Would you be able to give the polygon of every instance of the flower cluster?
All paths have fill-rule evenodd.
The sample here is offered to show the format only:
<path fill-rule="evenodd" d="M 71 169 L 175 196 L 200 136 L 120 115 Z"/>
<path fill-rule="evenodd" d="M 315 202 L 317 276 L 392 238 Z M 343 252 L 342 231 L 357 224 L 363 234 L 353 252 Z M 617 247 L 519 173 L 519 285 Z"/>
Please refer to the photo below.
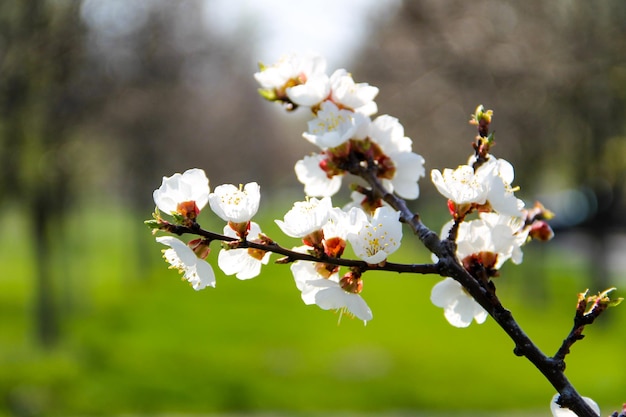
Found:
<path fill-rule="evenodd" d="M 416 199 L 419 195 L 418 179 L 425 175 L 424 159 L 412 150 L 412 140 L 404 135 L 404 129 L 397 119 L 388 115 L 381 115 L 372 120 L 371 116 L 377 112 L 377 106 L 374 101 L 379 89 L 366 83 L 356 83 L 346 69 L 338 69 L 329 76 L 326 72 L 326 62 L 322 57 L 313 55 L 302 56 L 291 55 L 283 57 L 278 63 L 271 66 L 260 65 L 260 71 L 254 75 L 261 86 L 260 92 L 266 99 L 282 103 L 290 110 L 300 106 L 310 108 L 315 118 L 308 122 L 308 130 L 302 134 L 304 138 L 319 148 L 319 152 L 306 156 L 295 164 L 296 177 L 303 185 L 306 196 L 320 197 L 331 196 L 337 193 L 341 186 L 343 177 L 348 173 L 352 173 L 354 165 L 362 162 L 375 169 L 376 175 L 389 191 L 407 199 Z"/>
<path fill-rule="evenodd" d="M 475 154 L 470 157 L 468 163 L 455 169 L 444 169 L 443 173 L 436 169 L 431 170 L 431 178 L 438 191 L 448 199 L 448 209 L 453 219 L 442 227 L 441 237 L 453 239 L 456 244 L 456 256 L 465 269 L 475 278 L 486 282 L 499 275 L 499 270 L 509 258 L 515 264 L 521 263 L 523 256 L 521 248 L 531 238 L 547 241 L 554 235 L 545 220 L 552 214 L 538 203 L 530 210 L 524 209 L 524 202 L 515 196 L 512 184 L 514 177 L 514 167 L 506 160 L 496 158 L 488 152 L 494 141 L 493 134 L 486 134 L 493 112 L 479 105 L 470 122 L 474 124 L 480 124 L 479 135 L 474 146 Z M 461 284 L 450 278 L 446 278 L 434 286 L 430 298 L 434 305 L 444 308 L 444 317 L 455 327 L 467 327 L 474 321 L 482 324 L 489 314 L 465 291 Z M 467 221 L 468 216 L 474 212 L 478 213 L 477 218 Z"/>
<path fill-rule="evenodd" d="M 366 322 L 372 319 L 372 312 L 360 295 L 363 287 L 362 272 L 358 267 L 352 268 L 340 278 L 338 266 L 329 261 L 340 258 L 349 242 L 356 255 L 368 264 L 383 264 L 389 255 L 397 250 L 401 242 L 402 231 L 397 212 L 386 206 L 378 207 L 371 216 L 359 207 L 351 207 L 347 211 L 333 206 L 330 197 L 319 199 L 313 197 L 301 202 L 296 202 L 291 210 L 286 213 L 283 220 L 276 220 L 277 224 L 286 235 L 301 239 L 304 245 L 293 249 L 298 252 L 310 254 L 323 261 L 315 262 L 298 260 L 292 264 L 291 268 L 297 287 L 301 292 L 303 301 L 307 304 L 316 304 L 323 309 L 333 309 L 347 312 Z"/>
<path fill-rule="evenodd" d="M 154 229 L 178 234 L 180 225 L 190 232 L 198 229 L 197 218 L 207 203 L 215 214 L 227 223 L 220 238 L 226 240 L 218 256 L 217 265 L 227 275 L 233 275 L 242 280 L 253 278 L 260 274 L 262 265 L 268 263 L 270 252 L 249 247 L 240 248 L 242 242 L 267 243 L 268 239 L 262 233 L 259 225 L 251 220 L 258 210 L 260 198 L 260 187 L 254 182 L 244 186 L 220 185 L 211 193 L 207 176 L 202 169 L 190 169 L 182 174 L 178 173 L 170 177 L 164 177 L 161 187 L 153 192 L 156 207 Z M 338 208 L 333 206 L 329 196 L 321 199 L 311 198 L 295 204 L 282 220 L 275 220 L 279 227 L 288 236 L 302 239 L 304 246 L 293 248 L 295 252 L 310 254 L 319 258 L 340 259 L 348 242 L 357 256 L 369 265 L 384 264 L 388 256 L 399 248 L 402 236 L 401 224 L 398 220 L 399 213 L 387 206 L 378 207 L 371 214 L 360 207 Z M 372 312 L 359 295 L 363 287 L 360 268 L 353 268 L 340 277 L 339 267 L 329 262 L 299 261 L 292 263 L 294 279 L 305 303 L 349 313 L 366 322 L 372 319 Z M 163 251 L 165 260 L 182 275 L 196 291 L 208 286 L 215 287 L 216 279 L 213 269 L 206 259 L 210 253 L 211 236 L 191 240 L 187 243 L 173 236 L 159 236 L 156 241 L 170 248 Z M 165 212 L 173 218 L 173 223 L 161 216 Z"/>
<path fill-rule="evenodd" d="M 397 119 L 386 114 L 371 119 L 378 109 L 374 100 L 379 90 L 365 83 L 356 83 L 346 70 L 339 69 L 328 75 L 324 58 L 314 55 L 288 55 L 272 66 L 261 65 L 255 76 L 262 96 L 291 110 L 301 107 L 308 108 L 314 116 L 301 136 L 319 149 L 295 164 L 296 177 L 304 184 L 305 200 L 296 202 L 277 224 L 284 235 L 301 240 L 301 245 L 288 250 L 271 240 L 252 219 L 260 207 L 260 186 L 254 182 L 244 185 L 219 185 L 212 193 L 205 172 L 196 168 L 164 178 L 161 185 L 153 194 L 156 210 L 152 221 L 147 222 L 156 231 L 167 232 L 171 235 L 157 237 L 155 241 L 169 247 L 163 250 L 163 258 L 196 290 L 217 285 L 214 270 L 207 261 L 212 240 L 222 241 L 216 264 L 223 273 L 245 280 L 257 277 L 273 252 L 284 255 L 276 262 L 288 264 L 304 303 L 356 317 L 366 323 L 373 318 L 372 311 L 362 297 L 364 274 L 371 269 L 393 269 L 387 258 L 401 247 L 402 223 L 408 223 L 426 246 L 445 260 L 433 256 L 433 264 L 421 265 L 420 273 L 449 275 L 433 287 L 430 298 L 434 305 L 443 308 L 445 318 L 454 327 L 467 327 L 474 321 L 482 324 L 490 314 L 482 307 L 494 308 L 474 291 L 482 306 L 467 291 L 479 287 L 496 300 L 494 280 L 507 260 L 517 265 L 523 260 L 522 246 L 532 239 L 543 241 L 551 239 L 554 233 L 547 222 L 553 214 L 538 202 L 530 209 L 515 195 L 514 170 L 510 163 L 491 154 L 494 136 L 488 129 L 494 113 L 479 106 L 469 122 L 479 128 L 468 162 L 454 169 L 432 170 L 430 177 L 437 191 L 446 198 L 451 220 L 444 225 L 436 249 L 426 243 L 424 236 L 434 236 L 406 206 L 403 199 L 416 199 L 419 195 L 418 180 L 425 175 L 424 159 L 412 150 L 412 142 Z M 353 185 L 352 203 L 340 208 L 332 205 L 331 197 L 337 193 L 348 173 L 360 178 L 361 182 Z M 220 234 L 201 229 L 197 218 L 208 203 L 215 216 L 227 223 Z M 550 404 L 554 416 L 572 415 L 569 410 L 560 408 L 556 395 Z M 608 290 L 598 296 L 606 307 L 620 302 L 606 297 Z M 417 272 L 416 265 L 395 265 L 399 272 Z M 348 244 L 358 260 L 342 259 Z M 193 234 L 199 237 L 185 242 L 173 235 Z M 571 344 L 564 344 L 563 352 L 578 338 L 570 335 Z M 585 399 L 594 410 L 598 410 L 593 400 Z"/>
<path fill-rule="evenodd" d="M 194 229 L 197 224 L 196 220 L 201 211 L 208 203 L 215 214 L 228 223 L 224 228 L 224 235 L 232 239 L 236 246 L 242 240 L 254 242 L 261 241 L 261 230 L 258 224 L 250 221 L 258 210 L 260 199 L 260 186 L 256 183 L 248 183 L 242 188 L 230 184 L 218 186 L 211 194 L 208 178 L 203 170 L 195 168 L 168 177 L 164 177 L 160 188 L 154 191 L 153 196 L 157 209 L 153 226 L 155 230 L 162 230 L 176 233 L 178 225 Z M 213 269 L 205 260 L 210 252 L 210 239 L 202 237 L 186 243 L 172 236 L 159 236 L 156 241 L 170 248 L 163 251 L 163 257 L 171 266 L 179 271 L 195 290 L 201 290 L 208 286 L 215 287 L 216 279 Z M 226 275 L 235 275 L 240 279 L 249 279 L 259 275 L 262 264 L 268 264 L 270 253 L 249 248 L 229 248 L 227 244 L 218 254 L 218 266 Z M 161 218 L 161 212 L 172 216 L 174 223 Z"/>

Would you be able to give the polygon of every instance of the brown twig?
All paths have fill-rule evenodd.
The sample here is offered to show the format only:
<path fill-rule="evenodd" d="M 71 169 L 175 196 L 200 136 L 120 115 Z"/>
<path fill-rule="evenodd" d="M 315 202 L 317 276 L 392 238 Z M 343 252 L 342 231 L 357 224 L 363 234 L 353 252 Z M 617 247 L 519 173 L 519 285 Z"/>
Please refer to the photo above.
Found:
<path fill-rule="evenodd" d="M 612 303 L 618 303 L 622 300 L 612 300 L 607 296 L 614 288 L 601 292 L 598 296 L 587 296 L 587 290 L 583 293 L 579 294 L 573 326 L 570 332 L 563 342 L 557 353 L 552 358 L 558 361 L 564 361 L 566 355 L 570 353 L 571 346 L 576 342 L 584 338 L 583 332 L 586 325 L 592 324 Z M 592 305 L 589 307 L 589 302 Z"/>

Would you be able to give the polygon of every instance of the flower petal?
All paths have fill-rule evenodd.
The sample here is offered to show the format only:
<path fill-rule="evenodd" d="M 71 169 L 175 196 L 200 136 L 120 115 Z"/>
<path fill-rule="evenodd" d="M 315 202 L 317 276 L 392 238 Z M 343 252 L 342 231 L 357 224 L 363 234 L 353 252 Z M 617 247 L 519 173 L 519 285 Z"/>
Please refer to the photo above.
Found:
<path fill-rule="evenodd" d="M 200 290 L 208 286 L 215 287 L 216 281 L 213 269 L 206 261 L 198 258 L 195 254 L 185 243 L 178 239 L 171 236 L 161 236 L 156 238 L 156 241 L 171 248 L 164 251 L 164 259 L 174 268 L 178 269 L 190 283 L 195 290 Z"/>
<path fill-rule="evenodd" d="M 553 396 L 550 404 L 550 408 L 552 413 L 554 417 L 576 417 L 576 414 L 568 408 L 563 408 L 555 402 L 560 398 L 558 393 Z M 596 402 L 591 399 L 587 397 L 583 397 L 584 401 L 600 416 L 600 409 Z"/>

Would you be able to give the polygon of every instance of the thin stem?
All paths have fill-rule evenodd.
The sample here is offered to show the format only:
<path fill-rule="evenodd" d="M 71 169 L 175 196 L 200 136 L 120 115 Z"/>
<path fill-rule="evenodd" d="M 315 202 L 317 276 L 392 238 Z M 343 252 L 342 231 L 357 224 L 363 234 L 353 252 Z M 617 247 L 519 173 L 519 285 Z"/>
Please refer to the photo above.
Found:
<path fill-rule="evenodd" d="M 584 338 L 583 332 L 585 327 L 593 323 L 597 317 L 603 313 L 608 307 L 610 300 L 606 295 L 613 289 L 609 289 L 597 296 L 587 297 L 587 291 L 580 293 L 575 313 L 573 326 L 570 332 L 553 358 L 557 360 L 563 361 L 566 355 L 570 353 L 571 346 L 576 342 Z M 589 309 L 588 306 L 589 301 L 593 303 Z"/>
<path fill-rule="evenodd" d="M 575 322 L 570 332 L 563 342 L 557 353 L 552 357 L 556 360 L 564 361 L 565 356 L 570 353 L 570 348 L 575 342 L 584 338 L 584 336 L 582 333 L 584 329 L 586 324 L 579 323 L 576 319 Z"/>

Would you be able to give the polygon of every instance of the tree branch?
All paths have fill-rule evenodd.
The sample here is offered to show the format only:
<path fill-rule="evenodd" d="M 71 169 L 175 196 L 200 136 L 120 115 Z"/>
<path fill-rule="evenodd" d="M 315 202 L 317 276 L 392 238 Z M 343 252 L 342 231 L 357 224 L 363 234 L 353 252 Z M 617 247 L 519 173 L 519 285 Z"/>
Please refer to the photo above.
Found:
<path fill-rule="evenodd" d="M 231 249 L 245 249 L 250 248 L 283 255 L 285 257 L 278 260 L 279 263 L 291 263 L 299 260 L 303 261 L 318 262 L 358 269 L 362 272 L 373 270 L 377 270 L 401 273 L 428 274 L 440 274 L 440 264 L 404 264 L 388 262 L 377 264 L 369 264 L 364 261 L 330 257 L 323 254 L 316 256 L 312 254 L 297 252 L 283 247 L 267 237 L 262 238 L 260 242 L 254 242 L 246 240 L 242 240 L 223 235 L 203 229 L 196 223 L 190 226 L 178 225 L 168 223 L 161 229 L 177 235 L 190 234 L 200 236 L 210 241 L 216 240 L 233 244 Z"/>
<path fill-rule="evenodd" d="M 468 292 L 488 313 L 515 343 L 514 353 L 518 356 L 524 356 L 539 370 L 560 394 L 559 405 L 566 407 L 581 417 L 599 417 L 595 412 L 584 400 L 564 374 L 565 364 L 562 359 L 548 357 L 537 347 L 521 328 L 514 318 L 510 311 L 504 308 L 493 290 L 467 272 L 456 258 L 456 243 L 448 239 L 442 240 L 432 231 L 421 222 L 419 215 L 414 213 L 409 210 L 404 200 L 388 192 L 376 176 L 376 167 L 372 165 L 353 164 L 350 168 L 350 172 L 364 179 L 371 187 L 372 193 L 382 199 L 395 209 L 400 212 L 400 220 L 407 224 L 419 238 L 424 245 L 428 249 L 438 257 L 439 273 L 443 276 L 451 277 L 461 284 Z"/>

